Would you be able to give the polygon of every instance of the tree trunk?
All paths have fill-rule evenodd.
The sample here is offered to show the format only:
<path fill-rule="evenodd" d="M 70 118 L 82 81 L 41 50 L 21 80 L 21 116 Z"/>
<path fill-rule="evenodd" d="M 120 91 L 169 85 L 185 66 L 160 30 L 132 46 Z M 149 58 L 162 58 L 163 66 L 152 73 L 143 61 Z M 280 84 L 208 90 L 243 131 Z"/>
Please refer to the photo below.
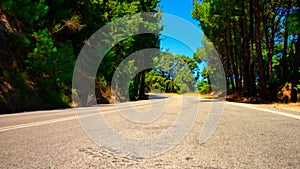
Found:
<path fill-rule="evenodd" d="M 238 55 L 238 50 L 237 46 L 238 40 L 236 36 L 237 35 L 236 28 L 235 26 L 231 26 L 233 27 L 233 42 L 235 42 L 233 49 L 234 50 L 233 55 L 234 53 L 234 62 L 235 66 L 234 68 L 234 72 L 236 87 L 238 92 L 241 92 L 241 75 L 239 70 L 242 70 L 240 69 L 241 65 L 241 62 L 238 56 L 239 54 Z"/>
<path fill-rule="evenodd" d="M 298 37 L 295 47 L 296 51 L 295 54 L 293 70 L 292 86 L 291 101 L 293 102 L 297 102 L 298 100 L 297 96 L 298 92 L 295 88 L 299 83 L 300 77 L 299 68 L 300 70 L 300 33 L 298 33 Z"/>
<path fill-rule="evenodd" d="M 248 92 L 247 93 L 247 96 L 249 96 L 250 87 L 249 78 L 249 74 L 248 67 L 249 63 L 248 46 L 249 46 L 248 43 L 247 32 L 248 32 L 246 24 L 245 4 L 245 2 L 246 1 L 242 0 L 241 4 L 242 8 L 242 15 L 240 19 L 240 33 L 241 37 L 240 42 L 242 47 L 241 51 L 242 59 L 241 75 L 242 73 L 242 84 L 244 91 Z"/>
<path fill-rule="evenodd" d="M 267 76 L 269 80 L 272 79 L 273 74 L 272 67 L 272 60 L 274 48 L 274 44 L 275 30 L 275 14 L 270 20 L 269 16 L 270 18 L 269 14 L 264 14 L 262 21 L 263 21 L 263 26 L 266 43 L 267 52 L 268 62 L 268 67 Z M 271 22 L 271 23 L 270 27 L 267 23 L 268 23 Z M 269 29 L 271 29 L 271 31 L 269 34 Z M 262 9 L 261 11 L 263 12 Z"/>
<path fill-rule="evenodd" d="M 223 58 L 227 58 L 228 68 L 230 73 L 229 77 L 230 76 L 231 85 L 233 92 L 236 88 L 234 82 L 233 74 L 233 70 L 235 66 L 234 65 L 233 56 L 230 49 L 231 47 L 230 34 L 229 29 L 228 29 L 225 34 L 225 39 L 226 53 L 226 57 Z"/>
<path fill-rule="evenodd" d="M 282 57 L 282 84 L 284 84 L 288 81 L 288 77 L 287 76 L 286 77 L 288 68 L 287 65 L 287 60 L 288 44 L 288 29 L 289 28 L 285 27 L 284 38 L 284 45 Z M 290 12 L 290 4 L 288 5 L 287 14 L 291 13 Z"/>
<path fill-rule="evenodd" d="M 249 96 L 255 96 L 256 94 L 256 89 L 255 78 L 254 67 L 253 50 L 253 26 L 254 22 L 253 13 L 254 3 L 253 5 L 253 0 L 250 0 L 250 22 L 249 43 L 249 63 L 248 67 L 249 77 Z"/>
<path fill-rule="evenodd" d="M 139 92 L 138 99 L 141 100 L 145 99 L 145 71 L 143 71 L 139 73 L 139 80 L 140 84 L 139 86 L 139 90 L 138 94 Z"/>
<path fill-rule="evenodd" d="M 260 92 L 261 95 L 264 99 L 267 95 L 266 94 L 266 84 L 265 71 L 264 64 L 261 47 L 260 27 L 260 13 L 259 0 L 254 0 L 254 4 L 255 8 L 254 7 L 255 23 L 255 39 L 256 51 L 259 67 L 259 81 L 261 89 Z M 271 63 L 272 65 L 272 62 Z"/>
<path fill-rule="evenodd" d="M 288 79 L 287 74 L 288 67 L 287 66 L 287 58 L 288 42 L 288 30 L 286 27 L 284 35 L 284 45 L 282 57 L 282 79 L 281 83 L 284 84 L 286 83 Z"/>

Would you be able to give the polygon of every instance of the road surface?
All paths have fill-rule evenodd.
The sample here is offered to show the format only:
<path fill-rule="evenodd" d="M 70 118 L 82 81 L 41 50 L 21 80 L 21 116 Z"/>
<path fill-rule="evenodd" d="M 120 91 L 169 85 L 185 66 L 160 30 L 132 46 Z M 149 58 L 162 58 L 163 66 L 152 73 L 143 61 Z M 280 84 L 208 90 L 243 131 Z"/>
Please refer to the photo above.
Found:
<path fill-rule="evenodd" d="M 199 105 L 199 113 L 191 130 L 175 147 L 161 154 L 145 158 L 141 158 L 121 156 L 103 147 L 97 145 L 85 132 L 81 126 L 74 109 L 28 112 L 4 115 L 0 115 L 0 168 L 300 168 L 300 113 L 273 109 L 266 109 L 252 105 L 225 102 L 223 114 L 213 135 L 204 143 L 199 144 L 199 137 L 209 113 L 213 105 L 213 101 L 195 98 L 190 100 L 189 105 Z M 132 124 L 121 116 L 113 105 L 106 105 L 102 107 L 101 112 L 107 123 L 122 135 L 135 138 L 152 137 L 162 132 L 172 125 L 176 120 L 178 113 L 184 113 L 189 114 L 188 104 L 183 112 L 179 112 L 181 96 L 165 97 L 155 99 L 154 105 L 160 102 L 167 102 L 159 119 L 149 123 L 141 124 Z M 131 106 L 142 111 L 150 108 L 149 101 L 140 101 L 133 103 L 123 103 L 121 110 Z M 88 117 L 98 117 L 94 114 L 87 113 Z"/>

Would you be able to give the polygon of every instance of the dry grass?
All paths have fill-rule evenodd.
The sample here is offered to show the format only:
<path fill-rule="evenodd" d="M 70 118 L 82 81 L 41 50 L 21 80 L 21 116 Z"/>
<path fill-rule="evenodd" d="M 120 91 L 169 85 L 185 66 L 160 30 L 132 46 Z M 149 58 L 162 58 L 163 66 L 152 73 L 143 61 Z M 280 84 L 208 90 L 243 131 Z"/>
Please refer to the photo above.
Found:
<path fill-rule="evenodd" d="M 198 93 L 199 92 L 192 92 L 188 93 L 185 93 L 181 95 L 188 96 L 198 96 L 202 98 L 208 99 L 212 99 L 212 94 L 203 95 Z M 175 96 L 179 96 L 182 94 L 174 93 L 159 93 L 161 94 L 168 97 Z"/>
<path fill-rule="evenodd" d="M 267 107 L 278 108 L 282 109 L 295 111 L 300 113 L 300 102 L 296 103 L 286 103 L 288 104 L 283 103 L 279 103 L 261 104 L 256 104 L 263 107 Z M 211 94 L 203 95 L 196 92 L 192 92 L 190 93 L 185 93 L 182 95 L 187 96 L 198 96 L 202 98 L 208 99 L 212 99 L 213 97 L 213 95 Z M 160 93 L 163 94 L 165 96 L 171 97 L 172 96 L 180 96 L 180 94 L 174 93 Z M 239 98 L 240 100 L 237 99 L 238 97 L 234 99 L 232 99 L 236 102 L 242 102 L 242 98 Z M 229 98 L 231 98 L 234 96 L 230 95 Z"/>
<path fill-rule="evenodd" d="M 300 102 L 296 103 L 286 103 L 288 104 L 283 103 L 279 103 L 265 104 L 259 104 L 260 106 L 269 107 L 284 109 L 289 110 L 296 111 L 300 113 Z"/>

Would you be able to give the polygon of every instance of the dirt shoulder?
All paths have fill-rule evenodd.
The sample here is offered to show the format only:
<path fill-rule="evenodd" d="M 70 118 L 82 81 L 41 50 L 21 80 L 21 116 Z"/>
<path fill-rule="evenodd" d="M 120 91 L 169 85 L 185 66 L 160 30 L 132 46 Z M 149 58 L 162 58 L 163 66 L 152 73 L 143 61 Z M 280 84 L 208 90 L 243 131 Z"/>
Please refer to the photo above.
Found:
<path fill-rule="evenodd" d="M 294 103 L 281 103 L 271 102 L 258 97 L 247 97 L 249 98 L 244 97 L 240 97 L 233 95 L 227 95 L 226 100 L 231 102 L 244 103 L 250 103 L 259 106 L 267 108 L 276 108 L 280 109 L 293 111 L 298 112 L 300 113 L 300 102 Z"/>
<path fill-rule="evenodd" d="M 286 103 L 288 104 L 279 103 L 263 104 L 258 104 L 259 106 L 266 107 L 277 108 L 287 110 L 295 111 L 300 113 L 300 102 L 296 103 Z"/>
<path fill-rule="evenodd" d="M 259 98 L 248 98 L 238 97 L 230 95 L 229 94 L 226 98 L 227 101 L 241 103 L 250 103 L 259 106 L 267 108 L 276 108 L 280 109 L 293 111 L 298 112 L 300 113 L 300 102 L 296 103 L 274 103 L 263 100 Z M 198 96 L 202 98 L 209 99 L 213 98 L 214 97 L 210 94 L 205 95 L 201 95 L 198 93 L 195 92 L 191 93 L 186 93 L 182 95 L 191 96 Z M 174 96 L 178 96 L 181 94 L 173 93 L 162 93 L 163 95 L 169 97 Z"/>

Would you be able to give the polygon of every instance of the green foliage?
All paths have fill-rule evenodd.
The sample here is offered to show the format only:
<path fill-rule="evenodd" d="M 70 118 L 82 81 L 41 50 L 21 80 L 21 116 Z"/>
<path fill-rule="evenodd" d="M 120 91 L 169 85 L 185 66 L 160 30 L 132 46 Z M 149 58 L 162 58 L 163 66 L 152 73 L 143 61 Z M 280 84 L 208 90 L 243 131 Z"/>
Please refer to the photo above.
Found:
<path fill-rule="evenodd" d="M 216 48 L 219 56 L 223 64 L 227 79 L 227 87 L 228 89 L 246 96 L 258 96 L 270 100 L 277 100 L 277 90 L 286 82 L 295 83 L 295 79 L 299 78 L 298 72 L 293 69 L 300 67 L 299 56 L 300 28 L 300 5 L 298 0 L 272 0 L 268 1 L 260 0 L 242 0 L 238 1 L 222 0 L 203 0 L 202 2 L 194 1 L 194 8 L 192 12 L 192 16 L 199 21 L 201 28 L 208 39 L 204 38 L 203 43 L 203 47 L 198 49 L 193 58 L 199 63 L 204 62 L 208 65 L 207 69 L 210 74 L 214 75 L 215 70 L 211 63 L 215 63 L 206 57 L 212 54 L 211 49 Z M 212 89 L 219 86 L 211 86 Z M 204 86 L 203 83 L 199 86 Z"/>
<path fill-rule="evenodd" d="M 300 9 L 293 11 L 292 14 L 288 15 L 287 18 L 286 25 L 291 32 L 296 33 L 294 34 L 300 33 Z"/>
<path fill-rule="evenodd" d="M 129 77 L 133 77 L 132 76 L 137 70 L 137 68 L 134 60 L 130 60 L 125 64 L 121 66 L 120 65 L 117 74 L 116 72 L 114 77 L 116 81 L 116 83 L 114 84 L 112 84 L 112 91 L 113 89 L 115 93 L 119 100 L 120 101 L 129 101 L 125 99 L 129 96 L 130 99 L 135 100 L 137 99 L 134 99 L 136 95 L 134 94 L 137 89 L 134 85 L 134 81 L 130 79 L 126 79 Z M 128 86 L 129 87 L 129 91 L 128 90 Z M 128 94 L 127 91 L 130 92 Z M 128 81 L 129 80 L 131 81 Z"/>
<path fill-rule="evenodd" d="M 108 1 L 98 0 L 87 1 L 83 0 L 74 1 L 62 0 L 0 0 L 0 8 L 2 13 L 8 16 L 10 23 L 17 28 L 9 33 L 9 44 L 12 48 L 13 53 L 8 63 L 15 63 L 18 68 L 17 75 L 13 76 L 20 80 L 11 79 L 12 75 L 3 75 L 0 78 L 8 82 L 13 86 L 26 86 L 30 85 L 35 94 L 48 105 L 40 106 L 45 108 L 67 106 L 70 102 L 70 97 L 72 92 L 80 93 L 75 89 L 71 89 L 73 68 L 75 60 L 81 49 L 91 35 L 104 25 L 116 19 L 128 14 L 133 14 L 145 11 L 148 12 L 156 12 L 159 0 L 147 1 L 138 1 L 132 0 L 128 1 L 112 0 Z M 113 74 L 117 67 L 123 60 L 132 53 L 145 48 L 153 48 L 159 46 L 159 38 L 155 35 L 148 34 L 129 37 L 116 45 L 107 53 L 99 68 L 96 79 L 96 88 L 105 89 L 110 85 Z M 136 99 L 143 95 L 145 86 L 137 79 L 144 79 L 144 71 L 130 81 L 130 99 Z M 146 22 L 142 25 L 143 29 L 158 30 L 157 26 L 161 16 L 157 16 L 151 23 Z M 120 29 L 117 33 L 112 33 L 106 37 L 113 39 L 120 37 L 126 37 L 127 33 Z M 5 101 L 5 91 L 2 93 L 0 88 L 0 102 L 7 105 L 12 104 L 14 100 Z M 134 23 L 125 23 L 130 29 L 138 31 L 141 28 L 134 26 Z M 19 90 L 17 91 L 26 97 L 32 93 Z M 133 68 L 142 63 L 132 63 L 129 68 Z M 23 105 L 15 105 L 21 110 Z M 12 69 L 16 69 L 11 65 L 7 65 Z M 5 70 L 5 72 L 13 72 L 10 70 Z"/>
<path fill-rule="evenodd" d="M 210 94 L 211 90 L 210 84 L 206 81 L 204 80 L 200 80 L 202 81 L 197 82 L 197 88 L 200 94 Z"/>
<path fill-rule="evenodd" d="M 191 73 L 190 69 L 186 67 L 179 69 L 176 74 L 176 76 L 174 80 L 176 85 L 178 85 L 178 86 L 180 90 L 178 91 L 182 94 L 183 93 L 194 92 L 195 88 L 194 86 L 196 82 L 195 79 L 195 78 Z"/>
<path fill-rule="evenodd" d="M 145 76 L 145 81 L 148 86 L 149 86 L 150 90 L 150 91 L 154 91 L 155 89 L 165 92 L 166 88 L 166 82 L 167 84 L 166 78 L 167 77 L 165 77 L 157 71 L 153 70 L 152 70 L 148 72 L 147 72 Z"/>
<path fill-rule="evenodd" d="M 134 80 L 131 80 L 129 86 L 129 98 L 131 101 L 135 101 L 136 100 L 136 96 L 137 90 L 135 87 L 134 82 Z"/>
<path fill-rule="evenodd" d="M 152 70 L 146 74 L 145 81 L 149 88 L 151 92 L 158 90 L 164 92 L 184 93 L 194 91 L 195 82 L 195 78 L 193 75 L 198 67 L 194 59 L 189 58 L 185 56 L 174 55 L 169 52 L 163 52 L 159 57 L 155 57 L 154 61 L 157 69 Z"/>
<path fill-rule="evenodd" d="M 33 24 L 38 23 L 36 24 L 41 25 L 45 22 L 41 21 L 44 16 L 48 13 L 49 9 L 49 7 L 45 4 L 45 0 L 40 0 L 36 1 L 30 0 L 9 0 L 3 3 L 2 1 L 3 8 L 4 8 L 11 13 L 13 13 L 24 20 L 25 23 L 30 25 Z"/>
<path fill-rule="evenodd" d="M 23 62 L 25 62 L 27 71 L 30 72 L 31 79 L 35 79 L 36 84 L 43 96 L 58 104 L 67 105 L 70 101 L 72 73 L 74 62 L 75 62 L 72 48 L 71 43 L 67 43 L 62 46 L 58 49 L 54 44 L 51 36 L 47 30 L 41 30 L 37 32 L 34 32 L 32 36 L 34 37 L 36 42 L 33 51 L 29 53 L 27 59 Z"/>
<path fill-rule="evenodd" d="M 108 83 L 104 76 L 98 76 L 97 79 L 99 89 L 100 88 L 104 87 L 108 85 Z"/>
<path fill-rule="evenodd" d="M 298 90 L 296 91 L 300 90 L 300 81 L 299 79 L 299 84 L 297 84 L 297 87 L 296 85 L 295 90 Z M 300 70 L 299 71 L 300 73 Z"/>
<path fill-rule="evenodd" d="M 0 78 L 2 82 L 0 86 L 2 90 L 0 90 L 0 103 L 1 107 L 0 112 L 15 112 L 20 111 L 25 109 L 29 110 L 33 110 L 37 109 L 38 103 L 41 101 L 37 99 L 36 94 L 37 94 L 33 85 L 30 81 L 29 77 L 26 72 L 18 72 L 20 71 L 16 69 L 10 71 L 4 70 L 3 75 L 4 76 L 0 77 Z"/>

